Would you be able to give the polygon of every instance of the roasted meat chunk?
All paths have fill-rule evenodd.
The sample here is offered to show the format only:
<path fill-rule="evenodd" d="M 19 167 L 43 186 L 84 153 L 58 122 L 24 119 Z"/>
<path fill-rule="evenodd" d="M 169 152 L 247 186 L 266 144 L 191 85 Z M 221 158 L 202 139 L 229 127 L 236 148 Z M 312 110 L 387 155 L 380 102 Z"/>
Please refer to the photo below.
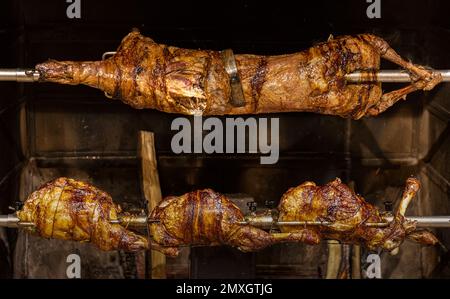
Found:
<path fill-rule="evenodd" d="M 23 207 L 17 214 L 20 221 L 34 223 L 26 229 L 45 238 L 53 238 L 85 242 L 91 242 L 103 250 L 117 250 L 136 251 L 148 248 L 147 239 L 126 229 L 118 224 L 111 224 L 109 220 L 116 220 L 120 211 L 119 207 L 114 204 L 110 195 L 86 183 L 66 178 L 59 178 L 44 185 L 28 197 Z"/>
<path fill-rule="evenodd" d="M 375 227 L 368 224 L 386 222 L 377 208 L 367 202 L 360 196 L 356 194 L 347 186 L 337 179 L 323 186 L 318 186 L 312 182 L 306 182 L 287 191 L 283 196 L 279 204 L 279 221 L 318 221 L 328 223 L 327 225 L 315 226 L 282 226 L 281 230 L 285 232 L 302 232 L 312 236 L 318 240 L 323 239 L 330 239 L 339 240 L 343 242 L 361 244 L 370 249 L 382 248 L 388 251 L 396 251 L 405 238 L 424 244 L 431 245 L 437 244 L 438 240 L 432 233 L 425 230 L 417 230 L 415 222 L 407 220 L 404 216 L 407 207 L 411 200 L 419 189 L 419 180 L 410 177 L 406 182 L 406 186 L 398 209 L 395 214 L 393 220 L 385 227 Z"/>
<path fill-rule="evenodd" d="M 240 224 L 244 220 L 244 216 L 240 209 L 225 196 L 210 189 L 206 189 L 187 193 L 181 196 L 171 196 L 164 198 L 152 212 L 151 217 L 152 221 L 158 220 L 160 221 L 150 224 L 150 231 L 154 242 L 167 249 L 172 248 L 174 254 L 177 254 L 176 247 L 189 245 L 196 246 L 204 246 L 227 245 L 235 247 L 244 252 L 257 251 L 275 243 L 286 242 L 304 242 L 313 244 L 319 240 L 308 240 L 305 235 L 295 233 L 273 234 L 252 226 Z"/>

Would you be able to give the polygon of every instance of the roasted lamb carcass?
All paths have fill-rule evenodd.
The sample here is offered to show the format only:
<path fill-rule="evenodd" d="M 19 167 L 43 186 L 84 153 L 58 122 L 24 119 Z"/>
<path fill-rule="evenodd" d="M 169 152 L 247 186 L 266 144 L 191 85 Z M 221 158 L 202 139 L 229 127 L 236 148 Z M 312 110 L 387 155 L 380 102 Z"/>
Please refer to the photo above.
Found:
<path fill-rule="evenodd" d="M 322 238 L 342 240 L 351 243 L 361 243 L 371 249 L 380 247 L 390 251 L 395 250 L 406 237 L 422 244 L 436 244 L 438 241 L 434 235 L 424 230 L 416 230 L 415 223 L 405 219 L 404 214 L 409 203 L 419 188 L 419 182 L 414 179 L 409 179 L 399 208 L 392 222 L 386 227 L 375 227 L 369 224 L 384 222 L 384 218 L 375 208 L 353 192 L 338 179 L 322 187 L 317 186 L 313 183 L 307 182 L 286 192 L 280 201 L 278 221 L 286 221 L 321 222 L 325 225 L 280 226 L 281 233 L 268 232 L 246 223 L 243 213 L 225 196 L 208 189 L 191 192 L 180 196 L 171 196 L 164 198 L 150 214 L 149 230 L 151 234 L 151 240 L 130 231 L 116 223 L 120 209 L 112 200 L 108 194 L 86 183 L 66 178 L 60 178 L 46 184 L 30 195 L 17 215 L 20 221 L 34 224 L 26 229 L 43 237 L 93 243 L 103 250 L 114 250 L 121 249 L 129 251 L 145 250 L 149 248 L 160 251 L 169 256 L 177 256 L 179 246 L 204 246 L 227 245 L 236 247 L 242 251 L 256 251 L 277 243 L 286 242 L 301 242 L 313 245 L 319 243 Z"/>
<path fill-rule="evenodd" d="M 235 247 L 244 252 L 256 251 L 279 242 L 304 242 L 312 245 L 320 241 L 311 236 L 294 232 L 290 233 L 272 234 L 253 226 L 239 224 L 244 220 L 244 216 L 240 209 L 225 196 L 210 189 L 189 192 L 181 196 L 170 196 L 163 199 L 151 214 L 152 223 L 150 225 L 150 231 L 153 241 L 162 247 L 165 254 L 174 256 L 178 254 L 178 247 L 187 245 L 198 246 L 204 246 L 227 245 Z"/>
<path fill-rule="evenodd" d="M 431 232 L 424 230 L 416 230 L 415 222 L 406 220 L 404 216 L 407 207 L 411 200 L 419 189 L 419 180 L 410 177 L 406 182 L 406 186 L 398 209 L 395 214 L 392 222 L 386 227 L 375 227 L 368 224 L 373 223 L 381 223 L 385 222 L 378 209 L 353 192 L 350 188 L 337 179 L 323 186 L 318 186 L 312 182 L 306 182 L 287 191 L 283 196 L 279 204 L 279 221 L 316 221 L 329 223 L 328 225 L 318 226 L 280 226 L 283 232 L 304 233 L 315 239 L 330 239 L 339 240 L 343 242 L 361 244 L 372 250 L 379 248 L 395 253 L 405 238 L 427 245 L 434 245 L 438 243 L 437 239 Z"/>
<path fill-rule="evenodd" d="M 116 220 L 121 209 L 113 203 L 110 195 L 86 183 L 66 178 L 60 178 L 47 183 L 30 195 L 17 215 L 21 222 L 30 222 L 35 225 L 26 229 L 43 237 L 94 243 L 97 247 L 103 250 L 115 250 L 122 249 L 128 251 L 142 250 L 148 248 L 147 239 L 128 230 L 118 224 L 111 224 L 109 220 Z"/>
<path fill-rule="evenodd" d="M 333 115 L 357 119 L 367 115 L 376 115 L 384 111 L 409 93 L 419 89 L 430 90 L 443 79 L 440 74 L 404 60 L 382 39 L 370 34 L 332 38 L 305 51 L 292 54 L 276 56 L 235 55 L 237 74 L 240 79 L 245 104 L 238 107 L 232 104 L 231 95 L 230 78 L 221 52 L 183 49 L 155 43 L 152 39 L 143 36 L 134 30 L 124 38 L 115 55 L 103 61 L 86 62 L 58 61 L 51 60 L 36 66 L 41 81 L 55 82 L 65 84 L 83 84 L 98 88 L 136 108 L 151 108 L 170 113 L 214 115 L 226 115 L 302 111 Z M 378 71 L 381 57 L 393 62 L 406 69 L 412 76 L 413 82 L 404 88 L 383 94 L 380 84 L 367 83 L 363 84 L 348 84 L 344 75 L 357 71 Z"/>

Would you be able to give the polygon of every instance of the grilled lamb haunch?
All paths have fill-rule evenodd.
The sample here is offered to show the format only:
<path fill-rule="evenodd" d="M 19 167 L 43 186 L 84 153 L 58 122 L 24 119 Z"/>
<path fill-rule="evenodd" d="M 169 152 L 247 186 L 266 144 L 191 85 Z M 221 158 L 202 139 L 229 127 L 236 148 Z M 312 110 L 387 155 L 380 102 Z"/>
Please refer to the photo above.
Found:
<path fill-rule="evenodd" d="M 366 224 L 384 222 L 382 216 L 376 208 L 357 195 L 347 186 L 337 179 L 323 186 L 317 186 L 312 182 L 306 182 L 287 191 L 283 196 L 278 207 L 279 211 L 279 221 L 318 221 L 331 222 L 331 225 L 323 226 L 294 227 L 290 226 L 281 227 L 281 231 L 288 232 L 303 233 L 318 240 L 323 238 L 339 240 L 344 242 L 361 244 L 370 249 L 381 248 L 395 253 L 405 238 L 427 245 L 434 245 L 438 243 L 437 239 L 432 233 L 425 230 L 416 230 L 415 222 L 406 220 L 404 216 L 407 206 L 418 191 L 420 185 L 418 179 L 410 178 L 406 181 L 406 186 L 398 209 L 394 216 L 394 220 L 386 227 L 371 227 Z"/>
<path fill-rule="evenodd" d="M 274 56 L 235 55 L 237 73 L 240 78 L 245 105 L 237 107 L 231 103 L 230 79 L 220 52 L 183 49 L 155 43 L 152 39 L 142 36 L 138 31 L 133 31 L 124 38 L 115 55 L 103 61 L 81 62 L 51 60 L 37 65 L 36 69 L 40 74 L 41 81 L 55 82 L 65 84 L 83 84 L 103 90 L 114 98 L 120 99 L 135 108 L 150 108 L 170 113 L 214 115 L 267 113 L 278 112 L 305 111 L 358 119 L 366 115 L 373 116 L 381 113 L 411 92 L 422 89 L 429 90 L 442 81 L 441 74 L 404 60 L 381 38 L 368 34 L 353 36 L 342 36 L 317 45 L 305 51 L 293 54 Z M 383 94 L 380 83 L 348 84 L 345 79 L 345 75 L 357 71 L 378 71 L 381 57 L 395 63 L 405 69 L 412 75 L 413 82 L 404 88 Z"/>
<path fill-rule="evenodd" d="M 227 245 L 236 247 L 243 252 L 256 251 L 279 242 L 303 242 L 311 244 L 317 243 L 319 239 L 309 239 L 308 235 L 295 233 L 272 234 L 253 226 L 238 224 L 238 222 L 244 221 L 244 216 L 240 209 L 226 197 L 209 189 L 187 193 L 181 196 L 171 196 L 164 198 L 152 212 L 150 218 L 159 222 L 150 224 L 150 232 L 154 241 L 167 250 L 172 249 L 173 255 L 178 255 L 177 247 L 185 245 Z"/>
<path fill-rule="evenodd" d="M 110 196 L 106 193 L 86 183 L 66 178 L 60 178 L 47 183 L 29 196 L 21 210 L 17 212 L 18 218 L 24 222 L 31 222 L 35 225 L 26 229 L 45 238 L 53 238 L 93 243 L 102 250 L 114 250 L 121 249 L 129 251 L 135 251 L 148 248 L 148 242 L 145 238 L 127 230 L 119 224 L 110 224 L 108 220 L 117 219 L 117 215 L 120 210 L 113 202 Z"/>

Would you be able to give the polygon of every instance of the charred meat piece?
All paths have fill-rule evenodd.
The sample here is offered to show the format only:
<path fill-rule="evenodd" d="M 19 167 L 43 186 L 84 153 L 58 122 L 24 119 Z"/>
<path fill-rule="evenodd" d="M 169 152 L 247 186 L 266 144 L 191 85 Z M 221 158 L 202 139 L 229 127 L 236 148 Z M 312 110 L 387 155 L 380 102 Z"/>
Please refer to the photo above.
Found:
<path fill-rule="evenodd" d="M 187 193 L 181 196 L 170 196 L 163 199 L 157 207 L 152 211 L 151 218 L 160 222 L 150 224 L 150 230 L 153 240 L 163 248 L 167 250 L 171 248 L 175 256 L 178 252 L 176 247 L 189 245 L 196 246 L 204 246 L 227 245 L 235 247 L 244 252 L 257 251 L 275 243 L 286 242 L 304 242 L 314 244 L 319 240 L 309 240 L 307 235 L 293 233 L 273 234 L 252 226 L 239 224 L 238 222 L 244 221 L 244 216 L 240 209 L 226 197 L 210 189 L 206 189 Z"/>
<path fill-rule="evenodd" d="M 382 38 L 369 34 L 332 38 L 307 50 L 292 54 L 275 56 L 235 55 L 237 73 L 241 81 L 245 104 L 241 107 L 235 107 L 231 100 L 230 78 L 220 52 L 213 51 L 184 49 L 156 43 L 152 39 L 143 36 L 137 31 L 133 31 L 124 38 L 115 55 L 103 61 L 80 62 L 52 60 L 36 65 L 42 81 L 76 85 L 82 84 L 101 89 L 114 98 L 120 99 L 135 108 L 151 108 L 170 113 L 214 115 L 229 115 L 301 111 L 332 115 L 356 119 L 369 115 L 376 115 L 384 111 L 411 92 L 422 89 L 429 90 L 443 80 L 440 74 L 402 59 Z M 346 82 L 345 75 L 357 71 L 378 71 L 382 57 L 408 70 L 414 81 L 404 88 L 383 94 L 380 83 L 350 84 Z"/>
<path fill-rule="evenodd" d="M 419 189 L 419 180 L 410 177 L 406 182 L 406 186 L 398 209 L 394 216 L 394 220 L 386 227 L 372 227 L 367 224 L 384 222 L 383 218 L 377 208 L 368 203 L 360 196 L 356 194 L 347 186 L 337 179 L 323 186 L 318 186 L 312 182 L 306 182 L 287 191 L 283 196 L 279 205 L 279 221 L 317 221 L 330 222 L 332 225 L 322 226 L 304 226 L 298 227 L 288 226 L 280 227 L 283 232 L 304 232 L 314 236 L 318 239 L 330 239 L 339 240 L 343 242 L 361 244 L 370 249 L 381 248 L 394 253 L 401 244 L 405 238 L 427 245 L 434 245 L 438 243 L 437 239 L 432 233 L 425 230 L 416 230 L 415 222 L 406 220 L 404 216 L 407 206 Z"/>
<path fill-rule="evenodd" d="M 66 178 L 60 178 L 47 183 L 29 196 L 21 210 L 17 212 L 18 218 L 24 222 L 32 222 L 34 226 L 26 229 L 42 237 L 93 243 L 102 250 L 117 250 L 136 251 L 148 248 L 148 242 L 145 238 L 134 233 L 117 224 L 112 224 L 108 221 L 117 219 L 120 208 L 112 202 L 110 195 L 86 183 Z"/>

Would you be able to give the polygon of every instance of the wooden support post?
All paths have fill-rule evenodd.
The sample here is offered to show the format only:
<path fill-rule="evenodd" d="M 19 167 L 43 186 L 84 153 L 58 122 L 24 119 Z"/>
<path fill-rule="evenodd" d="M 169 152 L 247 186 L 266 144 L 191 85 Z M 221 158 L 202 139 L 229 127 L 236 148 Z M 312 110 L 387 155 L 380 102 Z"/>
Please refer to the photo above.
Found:
<path fill-rule="evenodd" d="M 352 279 L 361 279 L 361 247 L 362 246 L 354 244 L 356 245 L 353 245 L 352 256 Z"/>
<path fill-rule="evenodd" d="M 328 257 L 327 264 L 326 279 L 337 279 L 339 275 L 339 271 L 341 263 L 342 257 L 342 245 L 337 241 L 333 240 L 329 240 L 327 241 L 328 249 Z"/>
<path fill-rule="evenodd" d="M 152 132 L 144 131 L 139 131 L 139 141 L 138 152 L 141 164 L 141 180 L 143 193 L 148 205 L 147 207 L 149 214 L 160 201 L 161 201 L 162 197 L 157 167 L 156 151 L 154 141 L 154 135 Z M 157 251 L 151 250 L 151 278 L 158 278 L 156 279 L 166 278 L 166 262 L 165 255 Z"/>

